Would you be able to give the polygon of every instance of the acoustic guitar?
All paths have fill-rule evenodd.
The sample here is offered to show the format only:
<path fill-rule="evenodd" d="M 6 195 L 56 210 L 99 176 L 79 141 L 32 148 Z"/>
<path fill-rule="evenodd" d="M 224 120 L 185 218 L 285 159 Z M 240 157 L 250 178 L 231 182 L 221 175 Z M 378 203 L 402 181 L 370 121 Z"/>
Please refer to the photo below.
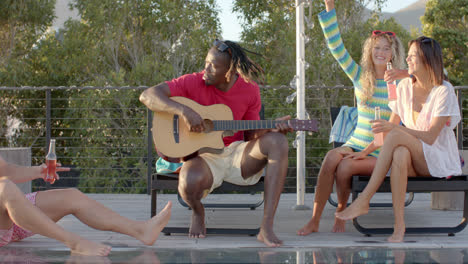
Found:
<path fill-rule="evenodd" d="M 233 120 L 233 115 L 231 109 L 227 106 L 223 104 L 216 104 L 208 106 L 203 106 L 192 100 L 184 97 L 171 97 L 172 100 L 185 105 L 197 112 L 204 120 L 205 131 L 200 133 L 196 132 L 191 132 L 181 116 L 164 112 L 154 112 L 152 132 L 154 144 L 158 151 L 168 157 L 173 158 L 185 157 L 196 152 L 201 153 L 207 152 L 218 153 L 222 151 L 224 147 L 223 136 L 230 135 L 234 131 L 246 130 L 267 129 L 275 128 L 277 123 L 282 122 L 287 122 L 289 126 L 295 130 L 306 131 L 318 131 L 316 120 Z"/>

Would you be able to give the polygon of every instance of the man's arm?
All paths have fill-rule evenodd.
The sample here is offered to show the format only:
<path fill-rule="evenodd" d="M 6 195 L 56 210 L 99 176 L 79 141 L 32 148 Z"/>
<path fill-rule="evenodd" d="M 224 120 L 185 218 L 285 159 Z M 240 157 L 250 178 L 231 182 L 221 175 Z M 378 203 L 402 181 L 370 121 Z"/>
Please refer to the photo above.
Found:
<path fill-rule="evenodd" d="M 140 101 L 147 106 L 150 110 L 154 111 L 165 112 L 176 114 L 181 116 L 192 132 L 201 132 L 205 129 L 204 125 L 203 120 L 200 115 L 190 108 L 189 107 L 174 101 L 170 99 L 171 93 L 168 84 L 164 82 L 149 88 L 142 92 L 139 98 Z"/>
<path fill-rule="evenodd" d="M 167 112 L 182 115 L 184 106 L 181 104 L 174 101 L 170 99 L 170 87 L 164 82 L 149 88 L 142 92 L 139 98 L 140 101 L 148 107 L 151 111 Z"/>

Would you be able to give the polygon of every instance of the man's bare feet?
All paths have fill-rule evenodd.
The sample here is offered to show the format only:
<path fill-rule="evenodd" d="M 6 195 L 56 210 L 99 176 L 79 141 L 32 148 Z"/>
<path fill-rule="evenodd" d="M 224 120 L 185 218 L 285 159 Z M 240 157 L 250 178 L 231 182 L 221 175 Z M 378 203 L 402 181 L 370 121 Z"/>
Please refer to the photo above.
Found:
<path fill-rule="evenodd" d="M 157 215 L 152 218 L 144 223 L 143 230 L 141 237 L 137 238 L 146 245 L 153 245 L 157 239 L 161 231 L 167 224 L 171 216 L 172 201 L 169 201 L 166 205 L 164 209 L 160 211 Z"/>
<path fill-rule="evenodd" d="M 369 203 L 365 201 L 358 198 L 358 199 L 354 201 L 351 205 L 344 210 L 340 212 L 336 212 L 335 215 L 338 218 L 342 220 L 351 220 L 361 215 L 367 214 L 369 210 Z"/>
<path fill-rule="evenodd" d="M 318 232 L 319 228 L 319 225 L 315 220 L 311 219 L 307 224 L 297 231 L 297 235 L 301 236 L 305 236 L 310 234 L 314 232 Z"/>
<path fill-rule="evenodd" d="M 96 256 L 106 256 L 110 253 L 111 249 L 111 247 L 103 244 L 94 242 L 81 238 L 75 243 L 70 247 L 72 256 L 73 255 L 77 255 Z"/>
<path fill-rule="evenodd" d="M 340 218 L 335 217 L 335 221 L 334 225 L 332 229 L 332 232 L 338 233 L 342 233 L 345 232 L 345 227 L 346 221 L 344 220 L 338 219 Z"/>
<path fill-rule="evenodd" d="M 257 235 L 257 239 L 261 242 L 262 242 L 269 247 L 279 247 L 284 243 L 274 234 L 273 230 L 266 230 L 266 229 L 262 227 L 260 230 L 259 234 Z"/>
<path fill-rule="evenodd" d="M 201 214 L 196 214 L 194 210 L 192 214 L 190 229 L 189 230 L 189 238 L 205 238 L 206 236 L 205 219 L 203 210 Z"/>

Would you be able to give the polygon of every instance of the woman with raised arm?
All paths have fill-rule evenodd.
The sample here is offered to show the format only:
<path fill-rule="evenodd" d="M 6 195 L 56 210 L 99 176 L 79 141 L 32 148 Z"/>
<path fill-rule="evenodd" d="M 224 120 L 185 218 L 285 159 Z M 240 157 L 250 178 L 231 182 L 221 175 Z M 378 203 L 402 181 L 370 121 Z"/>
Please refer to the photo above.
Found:
<path fill-rule="evenodd" d="M 325 0 L 326 10 L 321 12 L 319 18 L 329 49 L 344 71 L 354 84 L 354 92 L 357 102 L 358 119 L 356 128 L 348 141 L 341 147 L 330 150 L 324 158 L 318 177 L 312 217 L 308 223 L 297 232 L 298 235 L 307 235 L 313 232 L 318 232 L 321 215 L 328 199 L 333 189 L 333 185 L 336 180 L 338 203 L 336 211 L 339 212 L 345 209 L 350 193 L 352 175 L 370 175 L 375 165 L 376 159 L 379 153 L 379 147 L 374 144 L 374 136 L 371 130 L 371 121 L 374 117 L 375 108 L 380 106 L 382 119 L 388 120 L 391 112 L 387 105 L 388 103 L 387 82 L 409 76 L 406 70 L 398 70 L 404 68 L 404 48 L 395 33 L 386 31 L 373 31 L 366 40 L 363 47 L 363 53 L 360 66 L 351 58 L 342 41 L 339 29 L 333 0 Z M 332 232 L 345 232 L 345 221 L 336 218 Z M 394 69 L 387 71 L 387 62 L 392 63 Z"/>
<path fill-rule="evenodd" d="M 390 121 L 382 120 L 373 121 L 373 132 L 378 133 L 382 132 L 388 133 L 386 137 L 374 170 L 367 186 L 355 201 L 345 210 L 335 215 L 339 218 L 346 221 L 367 213 L 369 209 L 369 202 L 383 181 L 389 169 L 391 169 L 390 176 L 394 216 L 394 233 L 388 238 L 388 242 L 402 242 L 405 234 L 404 209 L 404 203 L 408 177 L 445 177 L 461 174 L 461 166 L 456 139 L 453 130 L 461 119 L 458 101 L 452 85 L 444 80 L 443 63 L 441 48 L 436 40 L 424 36 L 410 41 L 407 59 L 408 72 L 413 77 L 402 80 L 398 86 L 397 93 L 398 99 L 389 103 L 392 113 Z M 406 127 L 399 125 L 400 120 Z"/>

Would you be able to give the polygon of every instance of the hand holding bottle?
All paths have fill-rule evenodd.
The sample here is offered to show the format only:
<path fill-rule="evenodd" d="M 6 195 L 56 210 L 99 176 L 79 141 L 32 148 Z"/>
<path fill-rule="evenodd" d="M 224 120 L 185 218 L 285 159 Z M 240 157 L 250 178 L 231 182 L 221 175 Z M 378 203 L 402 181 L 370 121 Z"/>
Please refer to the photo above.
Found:
<path fill-rule="evenodd" d="M 49 147 L 49 151 L 46 157 L 46 161 L 45 166 L 43 164 L 42 168 L 43 168 L 41 173 L 46 175 L 44 175 L 43 180 L 52 184 L 57 180 L 60 178 L 56 172 L 59 171 L 68 171 L 71 169 L 69 168 L 62 168 L 60 163 L 57 163 L 57 157 L 55 151 L 55 139 L 51 139 Z"/>
<path fill-rule="evenodd" d="M 374 133 L 374 145 L 379 147 L 383 145 L 384 137 L 382 136 L 384 136 L 382 132 L 378 133 Z M 374 120 L 379 120 L 381 119 L 380 114 L 380 107 L 376 106 L 378 107 L 375 107 L 375 116 Z"/>
<path fill-rule="evenodd" d="M 397 99 L 396 88 L 396 80 L 394 80 L 390 82 L 387 82 L 388 96 L 388 100 L 390 101 L 395 100 Z M 387 62 L 387 70 L 392 70 L 392 66 L 391 62 Z"/>

